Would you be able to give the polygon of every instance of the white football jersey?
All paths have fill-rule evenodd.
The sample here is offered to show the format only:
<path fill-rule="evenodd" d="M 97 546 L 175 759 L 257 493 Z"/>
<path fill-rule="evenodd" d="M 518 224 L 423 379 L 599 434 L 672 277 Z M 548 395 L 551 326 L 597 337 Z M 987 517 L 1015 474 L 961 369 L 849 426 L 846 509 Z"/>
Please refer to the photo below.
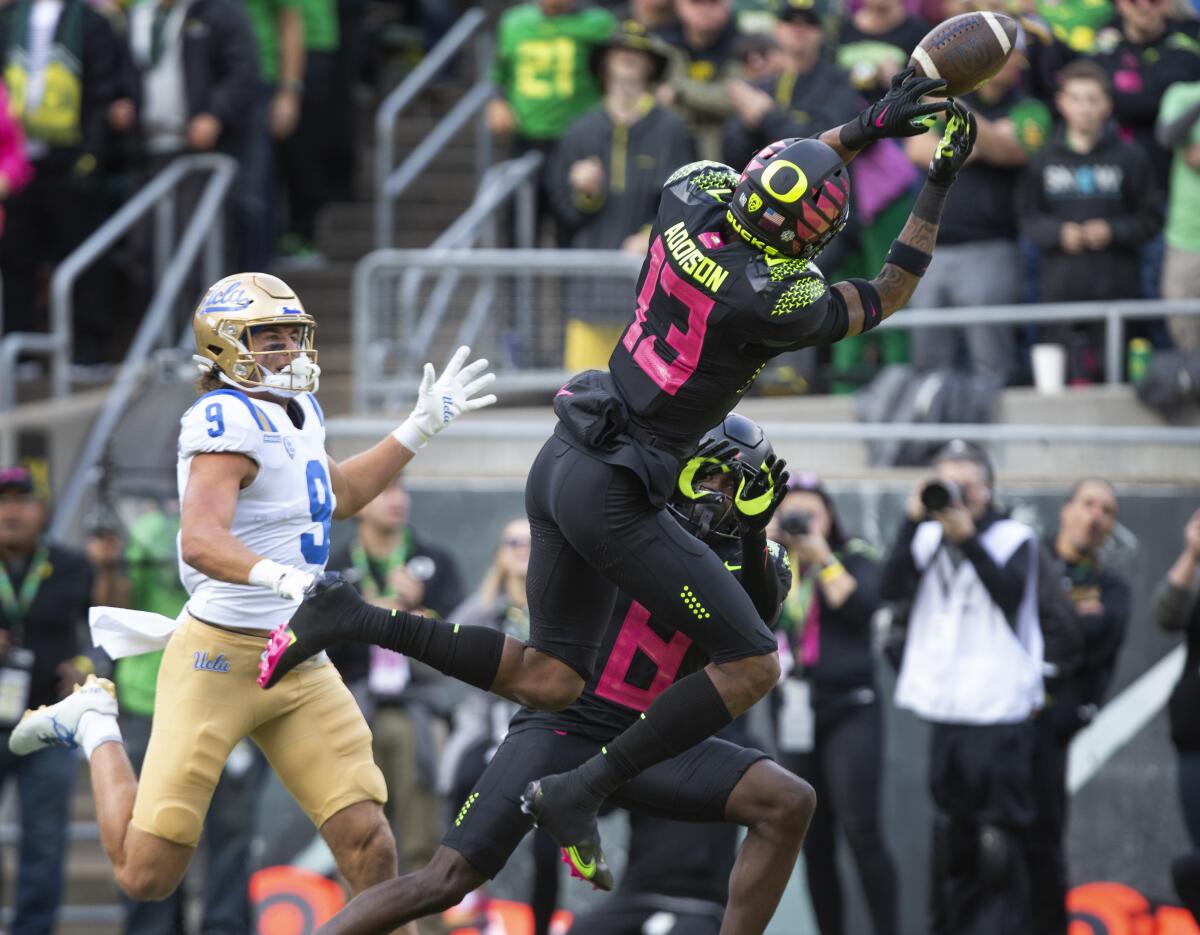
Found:
<path fill-rule="evenodd" d="M 182 503 L 194 455 L 212 452 L 236 452 L 248 456 L 260 466 L 254 481 L 239 492 L 230 532 L 253 552 L 282 564 L 316 574 L 323 572 L 329 553 L 329 533 L 335 499 L 328 473 L 323 413 L 311 393 L 295 398 L 305 417 L 301 429 L 294 426 L 284 407 L 225 387 L 199 397 L 181 419 L 177 472 L 179 494 Z M 229 626 L 270 630 L 289 619 L 299 604 L 281 598 L 268 588 L 217 581 L 184 563 L 180 555 L 180 577 L 189 595 L 188 612 L 198 619 Z"/>

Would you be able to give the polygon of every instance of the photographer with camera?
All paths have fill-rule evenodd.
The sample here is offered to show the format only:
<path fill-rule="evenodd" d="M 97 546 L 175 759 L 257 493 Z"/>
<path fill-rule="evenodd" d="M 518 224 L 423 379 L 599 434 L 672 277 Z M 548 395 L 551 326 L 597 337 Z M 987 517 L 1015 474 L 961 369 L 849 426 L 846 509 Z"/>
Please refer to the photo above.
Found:
<path fill-rule="evenodd" d="M 875 685 L 870 623 L 879 603 L 880 570 L 877 553 L 865 541 L 845 535 L 828 492 L 813 473 L 806 473 L 794 477 L 767 534 L 786 549 L 795 573 L 778 622 L 781 666 L 788 675 L 777 691 L 776 720 L 781 764 L 812 784 L 820 804 L 810 826 L 804 849 L 808 887 L 821 935 L 844 935 L 844 897 L 838 872 L 836 831 L 841 829 L 853 855 L 876 935 L 894 935 L 898 930 L 896 870 L 882 834 L 880 810 L 883 761 L 883 714 Z"/>
<path fill-rule="evenodd" d="M 907 503 L 906 519 L 884 569 L 882 592 L 884 599 L 913 600 L 894 702 L 932 724 L 930 787 L 935 809 L 931 880 L 931 931 L 937 935 L 1004 935 L 1031 930 L 1031 877 L 1028 861 L 1028 835 L 1034 815 L 1033 782 L 1034 727 L 1030 717 L 1042 703 L 1043 642 L 1037 611 L 1037 544 L 1033 528 L 1003 516 L 993 501 L 994 479 L 990 461 L 978 447 L 955 440 L 935 458 L 936 477 L 919 485 Z"/>

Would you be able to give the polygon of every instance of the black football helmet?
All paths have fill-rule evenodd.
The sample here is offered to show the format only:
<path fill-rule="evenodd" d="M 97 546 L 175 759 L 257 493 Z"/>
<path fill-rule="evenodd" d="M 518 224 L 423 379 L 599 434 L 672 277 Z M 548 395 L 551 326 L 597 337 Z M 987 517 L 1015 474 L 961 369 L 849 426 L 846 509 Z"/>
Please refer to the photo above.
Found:
<path fill-rule="evenodd" d="M 734 502 L 735 495 L 763 472 L 768 458 L 774 454 L 773 447 L 758 424 L 736 413 L 730 413 L 723 422 L 708 432 L 700 442 L 695 453 L 683 466 L 674 491 L 668 502 L 668 508 L 684 528 L 701 540 L 716 538 L 734 541 L 740 540 L 747 533 Z M 700 486 L 702 481 L 719 473 L 732 475 L 731 494 Z"/>
<path fill-rule="evenodd" d="M 770 255 L 804 259 L 815 257 L 844 227 L 848 219 L 850 184 L 848 169 L 833 149 L 815 139 L 791 138 L 775 142 L 760 150 L 746 166 L 731 199 L 726 219 L 744 241 Z"/>

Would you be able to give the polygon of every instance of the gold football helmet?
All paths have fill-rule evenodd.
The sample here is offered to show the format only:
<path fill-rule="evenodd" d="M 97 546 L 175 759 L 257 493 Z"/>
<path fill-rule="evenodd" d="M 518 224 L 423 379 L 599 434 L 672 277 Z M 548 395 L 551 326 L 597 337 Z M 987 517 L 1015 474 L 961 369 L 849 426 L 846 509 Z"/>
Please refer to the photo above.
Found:
<path fill-rule="evenodd" d="M 196 351 L 194 358 L 203 372 L 217 374 L 223 382 L 247 390 L 288 396 L 317 391 L 320 372 L 315 345 L 316 321 L 305 310 L 294 290 L 277 277 L 262 273 L 238 273 L 222 279 L 209 288 L 197 307 L 193 320 Z M 281 350 L 252 351 L 250 337 L 252 329 L 267 325 L 282 325 L 298 328 L 300 332 L 289 364 L 277 372 L 269 371 L 259 358 L 281 355 Z"/>

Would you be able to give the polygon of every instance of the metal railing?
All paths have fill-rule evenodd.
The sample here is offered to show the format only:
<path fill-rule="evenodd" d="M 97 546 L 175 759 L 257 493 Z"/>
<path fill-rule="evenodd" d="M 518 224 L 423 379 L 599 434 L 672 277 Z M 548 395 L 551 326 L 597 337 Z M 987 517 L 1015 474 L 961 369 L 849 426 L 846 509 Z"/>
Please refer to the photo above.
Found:
<path fill-rule="evenodd" d="M 521 249 L 534 247 L 536 220 L 535 190 L 537 174 L 544 160 L 544 155 L 536 151 L 489 167 L 471 204 L 430 246 L 429 250 L 469 249 L 481 241 L 489 247 L 495 247 L 497 215 L 511 198 L 514 202 L 516 243 Z M 421 366 L 460 281 L 460 271 L 455 268 L 442 271 L 424 306 L 420 320 L 416 321 L 415 310 L 425 271 L 419 268 L 406 271 L 402 280 L 400 301 L 406 325 L 400 339 L 389 342 L 404 356 L 408 373 L 416 372 Z M 460 326 L 455 344 L 472 344 L 486 318 L 495 296 L 495 277 L 484 277 L 477 285 L 468 314 Z M 532 310 L 532 273 L 526 272 L 517 279 L 517 309 Z M 389 344 L 385 334 L 368 336 L 367 345 L 374 354 L 387 353 Z"/>
<path fill-rule="evenodd" d="M 400 84 L 390 92 L 378 106 L 375 117 L 375 245 L 381 249 L 391 246 L 394 217 L 394 203 L 464 126 L 480 113 L 494 92 L 488 76 L 491 56 L 490 35 L 480 31 L 487 21 L 487 13 L 476 6 L 463 14 L 441 40 Z M 401 114 L 473 37 L 477 81 L 412 151 L 400 166 L 395 166 L 396 124 Z M 476 182 L 480 181 L 491 162 L 491 138 L 484 121 L 477 121 L 475 145 Z"/>
<path fill-rule="evenodd" d="M 440 247 L 417 250 L 376 250 L 362 259 L 355 268 L 352 292 L 353 328 L 360 360 L 371 360 L 371 366 L 355 373 L 354 409 L 365 415 L 372 405 L 412 391 L 407 382 L 437 339 L 440 327 L 456 327 L 460 338 L 471 344 L 493 310 L 480 300 L 487 292 L 478 289 L 458 325 L 446 313 L 447 290 L 439 291 L 420 309 L 415 289 L 386 290 L 387 280 L 404 275 L 411 281 L 425 271 L 437 270 L 442 281 L 457 285 L 461 277 L 470 274 L 486 278 L 506 275 L 560 278 L 576 275 L 622 278 L 631 283 L 629 298 L 633 301 L 632 285 L 641 267 L 641 259 L 621 251 L 526 249 L 447 249 Z M 1200 316 L 1200 298 L 1168 301 L 1151 300 L 991 306 L 970 308 L 906 309 L 889 318 L 882 327 L 916 330 L 937 327 L 961 327 L 980 324 L 1022 324 L 1103 321 L 1106 329 L 1105 378 L 1110 385 L 1120 383 L 1124 348 L 1125 322 L 1169 315 Z M 497 370 L 502 382 L 525 389 L 555 389 L 568 374 L 563 368 L 537 370 L 508 366 L 501 359 Z M 531 346 L 538 325 L 533 300 L 518 300 L 516 337 L 523 346 Z M 416 334 L 419 338 L 405 353 L 398 348 Z M 469 228 L 473 216 L 469 210 L 460 220 Z M 480 347 L 479 352 L 492 355 L 490 348 Z"/>
<path fill-rule="evenodd" d="M 624 275 L 632 285 L 642 264 L 640 258 L 618 251 L 566 250 L 510 249 L 450 249 L 376 250 L 366 256 L 355 267 L 352 289 L 352 324 L 360 360 L 370 361 L 370 366 L 357 370 L 354 377 L 354 404 L 356 412 L 365 413 L 372 404 L 412 390 L 407 384 L 412 374 L 411 357 L 393 352 L 399 342 L 387 336 L 412 336 L 424 324 L 415 302 L 407 304 L 404 290 L 394 290 L 395 303 L 387 298 L 386 281 L 411 271 L 436 270 L 440 273 L 455 271 L 487 275 L 509 274 L 562 275 L 577 273 Z M 532 346 L 536 324 L 531 303 L 518 310 L 516 337 L 518 344 Z"/>
<path fill-rule="evenodd" d="M 175 263 L 179 254 L 171 258 L 174 234 L 174 211 L 161 205 L 169 204 L 177 187 L 194 172 L 211 173 L 201 197 L 201 203 L 214 198 L 218 206 L 232 183 L 238 165 L 231 157 L 214 152 L 180 157 L 172 162 L 126 202 L 56 267 L 50 285 L 50 330 L 49 334 L 17 332 L 6 335 L 0 343 L 0 411 L 11 408 L 15 401 L 16 362 L 20 354 L 38 354 L 49 358 L 52 396 L 61 399 L 69 394 L 74 328 L 73 293 L 79 277 L 148 214 L 154 212 L 153 255 L 156 263 Z M 193 233 L 198 249 L 202 241 L 205 245 L 204 274 L 210 281 L 218 278 L 223 261 L 223 230 L 215 211 L 203 216 L 198 209 L 184 234 Z"/>
<path fill-rule="evenodd" d="M 92 426 L 70 477 L 57 501 L 49 529 L 51 537 L 63 538 L 74 521 L 85 492 L 112 432 L 143 376 L 146 363 L 171 327 L 178 298 L 201 251 L 205 249 L 205 282 L 211 282 L 220 278 L 222 260 L 220 230 L 221 207 L 236 174 L 236 162 L 228 156 L 206 154 L 179 159 L 152 182 L 151 186 L 182 162 L 179 177 L 199 165 L 213 172 L 156 286 L 154 294 L 106 399 Z M 177 346 L 176 336 L 171 333 L 169 341 Z"/>

